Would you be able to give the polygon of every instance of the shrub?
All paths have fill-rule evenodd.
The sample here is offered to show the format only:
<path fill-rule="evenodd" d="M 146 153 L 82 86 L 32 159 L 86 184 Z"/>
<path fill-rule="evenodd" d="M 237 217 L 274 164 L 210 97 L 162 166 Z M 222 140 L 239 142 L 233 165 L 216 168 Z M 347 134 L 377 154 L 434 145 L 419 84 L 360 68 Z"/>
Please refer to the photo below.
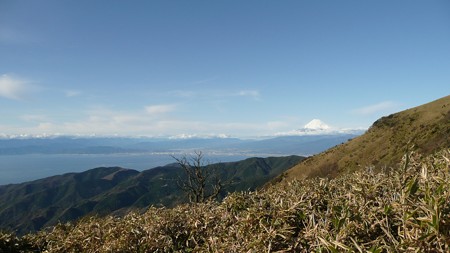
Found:
<path fill-rule="evenodd" d="M 42 252 L 229 252 L 450 252 L 450 150 L 445 150 L 432 156 L 422 157 L 413 153 L 406 155 L 398 168 L 379 172 L 369 168 L 333 179 L 318 178 L 275 185 L 261 191 L 232 193 L 220 203 L 215 202 L 181 205 L 171 209 L 150 207 L 145 214 L 130 213 L 122 218 L 109 216 L 105 218 L 89 217 L 72 224 L 59 224 L 51 230 L 18 238 L 10 234 L 1 234 L 0 245 L 11 252 L 16 248 L 18 252 L 26 248 Z"/>

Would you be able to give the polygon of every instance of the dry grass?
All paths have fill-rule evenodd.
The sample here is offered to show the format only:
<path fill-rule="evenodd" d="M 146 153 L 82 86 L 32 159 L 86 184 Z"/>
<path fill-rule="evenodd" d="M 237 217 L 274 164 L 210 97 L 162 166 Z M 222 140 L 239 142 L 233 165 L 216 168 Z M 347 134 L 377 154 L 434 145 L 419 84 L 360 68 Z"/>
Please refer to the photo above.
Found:
<path fill-rule="evenodd" d="M 183 205 L 170 209 L 150 207 L 145 214 L 131 213 L 122 218 L 110 217 L 102 218 L 90 217 L 73 224 L 60 224 L 50 230 L 18 238 L 10 234 L 0 234 L 0 252 L 26 252 L 34 250 L 40 252 L 450 252 L 450 150 L 445 150 L 434 155 L 423 158 L 416 154 L 405 156 L 398 169 L 376 173 L 371 168 L 333 179 L 311 179 L 274 186 L 260 192 L 244 192 L 231 194 L 221 203 L 212 202 L 201 204 Z"/>
<path fill-rule="evenodd" d="M 450 96 L 446 96 L 433 102 L 380 118 L 372 126 L 366 133 L 347 142 L 311 157 L 295 166 L 284 173 L 283 177 L 278 180 L 289 181 L 295 179 L 302 179 L 317 176 L 324 176 L 333 177 L 340 174 L 355 171 L 370 165 L 375 165 L 379 167 L 387 166 L 390 167 L 396 164 L 401 158 L 405 152 L 405 147 L 412 147 L 421 154 L 427 155 L 443 148 L 448 148 L 450 145 Z"/>

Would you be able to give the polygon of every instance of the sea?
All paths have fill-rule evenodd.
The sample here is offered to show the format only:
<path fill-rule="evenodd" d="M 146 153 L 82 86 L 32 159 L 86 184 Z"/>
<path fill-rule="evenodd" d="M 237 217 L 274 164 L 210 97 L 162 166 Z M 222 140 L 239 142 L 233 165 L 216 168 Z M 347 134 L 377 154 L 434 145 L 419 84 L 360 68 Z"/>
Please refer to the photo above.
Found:
<path fill-rule="evenodd" d="M 180 154 L 158 153 L 148 153 L 130 154 L 37 154 L 15 155 L 0 155 L 0 185 L 13 184 L 36 180 L 42 178 L 74 172 L 80 172 L 99 167 L 109 167 L 116 166 L 141 171 L 176 162 L 174 157 L 181 158 Z M 205 162 L 209 163 L 228 162 L 243 160 L 254 155 L 234 154 L 205 154 Z"/>

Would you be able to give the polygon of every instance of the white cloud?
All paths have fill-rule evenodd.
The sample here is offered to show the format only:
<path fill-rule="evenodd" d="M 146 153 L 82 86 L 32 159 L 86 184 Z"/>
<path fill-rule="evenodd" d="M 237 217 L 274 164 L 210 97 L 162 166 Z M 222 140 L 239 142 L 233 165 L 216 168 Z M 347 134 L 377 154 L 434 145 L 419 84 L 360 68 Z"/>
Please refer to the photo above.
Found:
<path fill-rule="evenodd" d="M 30 91 L 31 88 L 26 81 L 23 80 L 6 74 L 4 74 L 0 76 L 0 96 L 6 98 L 16 100 L 23 100 L 25 96 L 26 93 Z"/>
<path fill-rule="evenodd" d="M 268 129 L 273 130 L 282 129 L 287 127 L 291 125 L 290 124 L 286 122 L 280 121 L 270 121 L 266 123 L 268 124 L 267 125 Z"/>
<path fill-rule="evenodd" d="M 34 122 L 38 121 L 37 122 L 47 121 L 48 119 L 49 118 L 45 115 L 35 114 L 28 114 L 20 116 L 20 120 L 21 119 L 25 121 Z"/>
<path fill-rule="evenodd" d="M 159 105 L 153 105 L 145 107 L 146 112 L 151 115 L 157 115 L 167 113 L 172 111 L 175 110 L 176 106 L 172 104 L 161 104 Z"/>
<path fill-rule="evenodd" d="M 42 122 L 38 124 L 37 129 L 38 129 L 40 133 L 44 133 L 46 134 L 50 132 L 53 132 L 53 130 L 55 127 L 55 125 L 53 123 L 49 122 Z"/>
<path fill-rule="evenodd" d="M 242 90 L 237 93 L 237 96 L 244 96 L 251 97 L 255 99 L 259 99 L 260 97 L 260 92 L 257 90 Z"/>
<path fill-rule="evenodd" d="M 81 111 L 69 117 L 61 117 L 59 113 L 53 114 L 47 111 L 45 114 L 35 113 L 25 113 L 18 118 L 23 122 L 9 124 L 2 127 L 0 121 L 0 134 L 18 135 L 23 134 L 37 136 L 57 134 L 60 135 L 83 135 L 87 136 L 96 135 L 100 136 L 103 135 L 110 136 L 114 135 L 125 136 L 172 136 L 181 135 L 216 136 L 219 134 L 224 134 L 239 137 L 253 137 L 262 136 L 292 128 L 294 125 L 289 121 L 284 122 L 275 120 L 260 121 L 256 122 L 252 121 L 214 121 L 193 117 L 186 118 L 185 115 L 178 117 L 176 113 L 169 113 L 177 109 L 177 105 L 171 104 L 157 104 L 134 110 L 113 110 L 109 108 L 101 106 L 92 107 L 85 111 Z"/>
<path fill-rule="evenodd" d="M 178 97 L 183 98 L 188 98 L 193 97 L 197 95 L 197 92 L 186 90 L 172 90 L 174 91 L 169 91 L 167 94 L 170 96 Z"/>
<path fill-rule="evenodd" d="M 387 110 L 390 110 L 396 107 L 398 105 L 397 104 L 391 101 L 384 101 L 382 102 L 364 107 L 353 110 L 354 113 L 362 115 L 371 115 L 379 112 L 383 112 Z"/>
<path fill-rule="evenodd" d="M 207 78 L 199 80 L 193 81 L 192 84 L 207 84 L 218 79 L 218 77 L 210 77 L 212 78 Z"/>
<path fill-rule="evenodd" d="M 119 112 L 104 110 L 90 111 L 86 116 L 78 119 L 73 119 L 70 121 L 58 122 L 46 117 L 35 115 L 25 115 L 20 118 L 26 120 L 27 124 L 22 126 L 0 126 L 0 133 L 16 135 L 24 134 L 36 136 L 56 134 L 61 135 L 84 135 L 88 136 L 95 135 L 101 136 L 104 135 L 109 136 L 113 135 L 126 136 L 175 136 L 179 135 L 216 136 L 220 134 L 238 137 L 254 137 L 267 135 L 276 131 L 285 124 L 281 122 L 256 122 L 252 123 L 248 122 L 214 122 L 192 119 L 185 120 L 177 118 L 163 119 L 152 117 L 148 117 L 147 113 L 143 111 L 123 111 Z"/>
<path fill-rule="evenodd" d="M 217 99 L 225 99 L 239 97 L 244 97 L 251 98 L 255 100 L 260 100 L 261 96 L 260 91 L 256 90 L 239 90 L 235 91 L 225 90 L 211 90 L 204 89 L 200 90 L 175 90 L 169 91 L 164 94 L 173 97 L 187 99 L 194 99 L 192 98 L 203 100 L 201 101 L 210 100 L 217 101 Z"/>
<path fill-rule="evenodd" d="M 81 91 L 75 90 L 69 90 L 65 91 L 66 98 L 67 97 L 75 97 L 81 95 Z"/>

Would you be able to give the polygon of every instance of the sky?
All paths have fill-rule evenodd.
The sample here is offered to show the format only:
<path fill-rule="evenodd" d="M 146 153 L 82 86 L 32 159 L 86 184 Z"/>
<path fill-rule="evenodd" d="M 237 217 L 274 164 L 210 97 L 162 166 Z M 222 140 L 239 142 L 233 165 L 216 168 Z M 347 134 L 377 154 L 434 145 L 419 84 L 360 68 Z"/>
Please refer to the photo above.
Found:
<path fill-rule="evenodd" d="M 159 0 L 152 1 L 48 0 L 36 1 L 0 0 L 0 135 L 96 135 L 143 136 L 222 135 L 238 137 L 261 136 L 300 129 L 313 119 L 319 119 L 334 128 L 367 128 L 380 117 L 432 101 L 450 94 L 450 1 L 382 0 L 373 1 L 325 0 L 268 1 L 264 0 L 239 1 Z"/>

